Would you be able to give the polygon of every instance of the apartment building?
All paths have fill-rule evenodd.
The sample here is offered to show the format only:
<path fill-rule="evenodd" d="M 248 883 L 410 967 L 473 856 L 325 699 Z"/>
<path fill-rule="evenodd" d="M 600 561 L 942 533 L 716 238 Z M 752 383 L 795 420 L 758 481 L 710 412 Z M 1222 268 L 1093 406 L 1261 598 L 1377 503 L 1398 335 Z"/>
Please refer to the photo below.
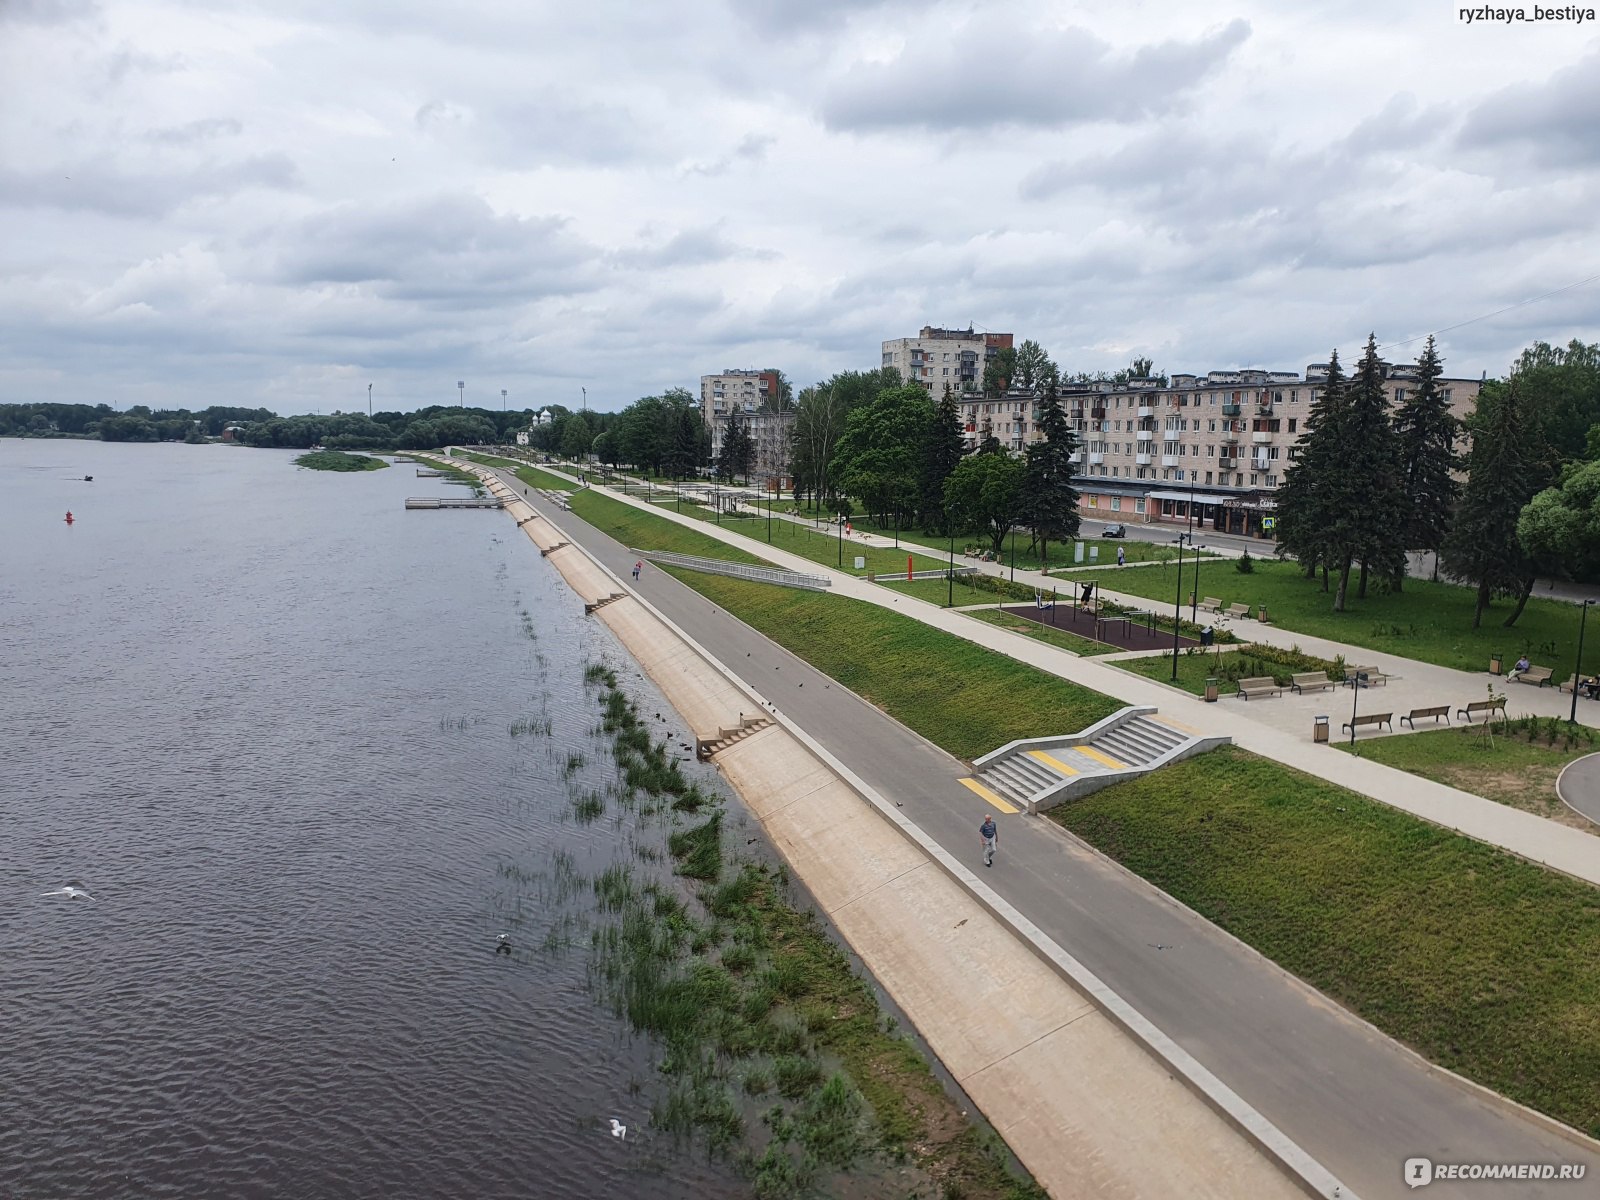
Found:
<path fill-rule="evenodd" d="M 786 489 L 792 487 L 789 471 L 790 431 L 795 417 L 792 409 L 781 409 L 779 377 L 776 371 L 727 369 L 722 374 L 701 376 L 702 416 L 711 432 L 713 457 L 721 453 L 723 434 L 731 414 L 737 410 L 748 428 L 755 446 L 755 458 L 752 481 L 759 486 Z"/>
<path fill-rule="evenodd" d="M 1081 437 L 1080 513 L 1111 519 L 1196 523 L 1220 531 L 1270 537 L 1274 526 L 1274 494 L 1295 454 L 1311 405 L 1327 375 L 1327 364 L 1310 364 L 1303 379 L 1298 373 L 1252 370 L 1173 375 L 1168 383 L 1138 379 L 1067 399 L 1068 415 Z M 1456 415 L 1465 416 L 1476 398 L 1482 381 L 1448 378 L 1437 383 Z M 1386 368 L 1386 384 L 1393 404 L 1403 403 L 1417 378 L 1414 364 Z"/>
<path fill-rule="evenodd" d="M 1000 350 L 1013 347 L 1013 335 L 1009 333 L 977 333 L 971 326 L 966 330 L 951 330 L 924 326 L 916 337 L 885 340 L 882 344 L 882 366 L 896 368 L 905 382 L 915 382 L 923 386 L 936 401 L 942 398 L 945 386 L 958 395 L 981 391 L 984 367 Z"/>

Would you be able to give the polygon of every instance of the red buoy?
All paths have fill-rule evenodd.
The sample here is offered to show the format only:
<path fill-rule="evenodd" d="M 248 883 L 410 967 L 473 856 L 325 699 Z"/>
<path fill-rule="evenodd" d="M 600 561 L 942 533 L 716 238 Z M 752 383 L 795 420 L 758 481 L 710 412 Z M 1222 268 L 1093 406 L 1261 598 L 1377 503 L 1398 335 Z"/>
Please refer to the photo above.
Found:
<path fill-rule="evenodd" d="M 65 517 L 65 522 L 70 525 L 75 522 L 72 512 L 68 510 Z"/>

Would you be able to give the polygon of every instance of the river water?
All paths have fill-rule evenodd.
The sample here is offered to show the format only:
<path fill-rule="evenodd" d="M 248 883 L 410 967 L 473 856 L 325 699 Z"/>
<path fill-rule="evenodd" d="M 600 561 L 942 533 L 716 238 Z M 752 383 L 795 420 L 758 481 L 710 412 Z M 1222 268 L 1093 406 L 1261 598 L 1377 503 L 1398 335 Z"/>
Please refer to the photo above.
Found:
<path fill-rule="evenodd" d="M 586 989 L 584 954 L 538 951 L 553 850 L 590 872 L 616 854 L 614 825 L 572 820 L 571 791 L 610 778 L 582 677 L 585 661 L 624 663 L 614 643 L 501 513 L 402 511 L 405 495 L 449 493 L 405 464 L 358 476 L 296 470 L 285 452 L 229 447 L 0 440 L 0 1194 L 9 1197 L 717 1197 L 749 1194 L 730 1168 L 647 1132 L 653 1049 L 630 1035 Z M 630 668 L 627 687 L 647 711 L 661 702 Z M 495 955 L 495 934 L 510 930 L 516 954 Z M 71 883 L 95 900 L 42 895 Z M 589 765 L 569 771 L 571 747 L 585 749 Z M 613 1115 L 631 1127 L 625 1140 L 609 1135 Z"/>

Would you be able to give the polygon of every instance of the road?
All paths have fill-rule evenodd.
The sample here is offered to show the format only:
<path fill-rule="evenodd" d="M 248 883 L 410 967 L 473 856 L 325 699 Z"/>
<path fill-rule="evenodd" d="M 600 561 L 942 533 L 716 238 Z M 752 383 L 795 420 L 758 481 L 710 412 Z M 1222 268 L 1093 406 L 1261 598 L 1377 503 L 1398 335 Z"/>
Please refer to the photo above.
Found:
<path fill-rule="evenodd" d="M 985 879 L 1033 921 L 1365 1200 L 1410 1195 L 1401 1182 L 1401 1164 L 1415 1155 L 1439 1161 L 1582 1162 L 1600 1176 L 1600 1156 L 1445 1075 L 1137 877 L 1088 848 L 1047 819 L 1001 815 L 1001 856 Z M 960 763 L 659 569 L 647 568 L 637 587 L 642 595 L 954 854 L 976 856 L 983 806 L 957 781 L 969 772 Z M 535 498 L 535 506 L 622 579 L 631 573 L 633 554 L 574 515 Z M 1573 1197 L 1582 1184 L 1437 1182 L 1428 1189 L 1432 1197 Z M 929 664 L 930 686 L 937 683 L 937 664 Z"/>

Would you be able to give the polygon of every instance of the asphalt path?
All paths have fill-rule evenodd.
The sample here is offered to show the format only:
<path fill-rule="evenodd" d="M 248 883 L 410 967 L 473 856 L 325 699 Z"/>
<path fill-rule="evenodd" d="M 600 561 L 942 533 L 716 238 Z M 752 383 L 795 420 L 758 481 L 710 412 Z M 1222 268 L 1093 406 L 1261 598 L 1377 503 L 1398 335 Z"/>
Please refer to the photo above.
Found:
<path fill-rule="evenodd" d="M 999 856 L 984 880 L 1365 1200 L 1411 1195 L 1400 1179 L 1404 1160 L 1420 1155 L 1438 1162 L 1584 1162 L 1591 1180 L 1600 1174 L 1600 1157 L 1540 1122 L 1433 1068 L 1330 1000 L 1044 818 L 995 814 L 1001 826 Z M 648 562 L 637 591 L 955 855 L 980 863 L 977 827 L 988 809 L 957 781 L 971 772 L 952 757 Z M 618 576 L 627 579 L 636 555 L 573 514 L 534 497 L 535 506 Z M 1573 1197 L 1583 1184 L 1435 1181 L 1428 1197 Z M 929 663 L 929 686 L 938 686 L 938 665 Z"/>
<path fill-rule="evenodd" d="M 1560 799 L 1576 811 L 1596 824 L 1600 824 L 1600 754 L 1591 754 L 1570 762 L 1562 771 L 1557 781 L 1557 792 Z"/>

